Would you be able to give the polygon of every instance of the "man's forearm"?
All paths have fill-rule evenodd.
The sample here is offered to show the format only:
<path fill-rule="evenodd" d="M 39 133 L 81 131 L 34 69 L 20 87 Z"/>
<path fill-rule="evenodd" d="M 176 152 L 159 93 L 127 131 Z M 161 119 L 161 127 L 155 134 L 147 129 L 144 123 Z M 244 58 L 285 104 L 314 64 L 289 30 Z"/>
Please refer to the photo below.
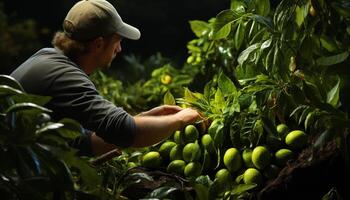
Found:
<path fill-rule="evenodd" d="M 175 131 L 181 129 L 183 125 L 181 119 L 176 118 L 176 115 L 168 115 L 164 116 L 138 116 L 134 117 L 137 128 L 137 132 L 136 135 L 135 140 L 132 146 L 135 147 L 143 147 L 155 144 L 169 137 Z"/>

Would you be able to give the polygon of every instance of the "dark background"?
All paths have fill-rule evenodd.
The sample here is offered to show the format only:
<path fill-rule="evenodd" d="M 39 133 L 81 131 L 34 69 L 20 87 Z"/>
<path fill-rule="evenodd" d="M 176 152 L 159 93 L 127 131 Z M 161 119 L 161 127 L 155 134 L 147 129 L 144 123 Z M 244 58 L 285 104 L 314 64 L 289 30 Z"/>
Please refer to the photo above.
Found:
<path fill-rule="evenodd" d="M 195 36 L 190 29 L 189 20 L 202 20 L 207 21 L 221 11 L 229 8 L 230 4 L 230 0 L 158 0 L 109 0 L 116 8 L 124 21 L 139 28 L 141 32 L 141 39 L 137 41 L 124 40 L 122 44 L 123 51 L 123 55 L 134 54 L 142 58 L 146 58 L 159 52 L 164 56 L 181 63 L 187 56 L 187 52 L 186 43 L 195 38 Z M 38 24 L 39 28 L 48 28 L 49 32 L 39 38 L 43 46 L 49 46 L 54 31 L 61 30 L 61 24 L 66 14 L 72 5 L 78 1 L 66 0 L 34 0 L 30 1 L 8 0 L 2 0 L 4 7 L 5 13 L 17 19 L 34 19 Z"/>

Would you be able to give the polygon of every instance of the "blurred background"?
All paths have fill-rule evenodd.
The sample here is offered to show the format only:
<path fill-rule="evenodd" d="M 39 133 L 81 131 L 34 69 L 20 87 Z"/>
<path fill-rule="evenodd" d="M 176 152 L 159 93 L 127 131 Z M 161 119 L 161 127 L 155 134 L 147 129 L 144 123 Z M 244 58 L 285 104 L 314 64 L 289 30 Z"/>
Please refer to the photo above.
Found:
<path fill-rule="evenodd" d="M 206 21 L 215 16 L 221 11 L 230 7 L 230 0 L 179 0 L 175 1 L 165 0 L 109 0 L 117 9 L 124 21 L 139 28 L 142 35 L 140 40 L 136 41 L 124 40 L 122 46 L 123 50 L 121 55 L 114 62 L 111 71 L 119 71 L 119 78 L 123 78 L 123 71 L 128 71 L 129 63 L 141 63 L 155 55 L 162 58 L 169 59 L 181 66 L 188 56 L 187 47 L 186 49 L 187 42 L 195 38 L 189 26 L 189 20 L 202 20 Z M 0 58 L 1 62 L 0 71 L 1 74 L 8 74 L 28 57 L 42 47 L 50 46 L 52 36 L 57 30 L 61 30 L 61 24 L 66 14 L 72 5 L 78 1 L 66 0 L 36 0 L 30 1 L 8 0 L 0 0 Z"/>

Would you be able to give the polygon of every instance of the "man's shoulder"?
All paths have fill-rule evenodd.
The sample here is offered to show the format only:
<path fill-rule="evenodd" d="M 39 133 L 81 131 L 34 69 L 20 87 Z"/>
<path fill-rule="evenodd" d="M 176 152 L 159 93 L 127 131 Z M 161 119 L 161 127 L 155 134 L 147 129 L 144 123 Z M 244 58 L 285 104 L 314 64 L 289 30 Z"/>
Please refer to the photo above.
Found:
<path fill-rule="evenodd" d="M 53 85 L 56 80 L 61 79 L 65 80 L 70 79 L 78 79 L 81 81 L 88 82 L 88 78 L 86 74 L 74 63 L 60 52 L 53 48 L 43 48 L 38 51 L 32 56 L 19 66 L 16 70 L 11 73 L 11 76 L 18 80 L 25 88 L 27 92 L 33 92 L 39 94 L 46 90 Z"/>

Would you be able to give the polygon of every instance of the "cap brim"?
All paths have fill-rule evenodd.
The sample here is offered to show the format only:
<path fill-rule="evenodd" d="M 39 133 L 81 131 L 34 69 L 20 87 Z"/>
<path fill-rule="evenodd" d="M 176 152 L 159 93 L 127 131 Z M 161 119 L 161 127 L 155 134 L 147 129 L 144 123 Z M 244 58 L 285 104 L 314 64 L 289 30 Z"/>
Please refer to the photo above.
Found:
<path fill-rule="evenodd" d="M 123 22 L 123 25 L 118 29 L 117 33 L 123 37 L 126 38 L 133 40 L 138 40 L 140 38 L 141 34 L 139 30 L 139 29 L 136 28 L 130 25 Z"/>

